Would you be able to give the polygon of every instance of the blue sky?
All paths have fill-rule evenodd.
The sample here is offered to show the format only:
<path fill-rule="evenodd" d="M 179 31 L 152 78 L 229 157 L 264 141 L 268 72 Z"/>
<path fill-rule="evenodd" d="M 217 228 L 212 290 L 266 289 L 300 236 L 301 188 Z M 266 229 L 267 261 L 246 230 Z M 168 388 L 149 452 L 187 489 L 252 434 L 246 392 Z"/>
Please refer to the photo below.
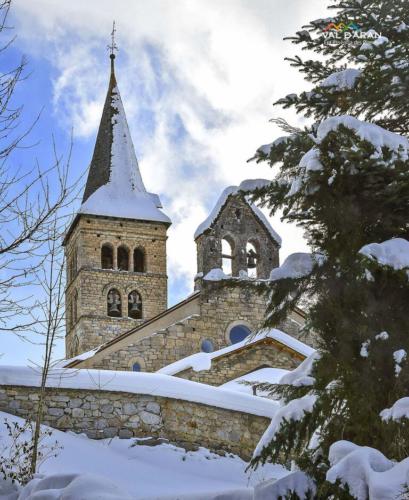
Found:
<path fill-rule="evenodd" d="M 72 129 L 74 140 L 72 164 L 75 175 L 86 170 L 90 160 L 109 77 L 109 61 L 106 48 L 114 18 L 117 24 L 117 43 L 120 49 L 117 58 L 116 73 L 143 178 L 149 191 L 158 193 L 173 222 L 168 241 L 169 301 L 171 305 L 191 292 L 196 271 L 196 259 L 193 233 L 198 224 L 205 218 L 224 188 L 248 178 L 272 177 L 268 167 L 245 163 L 257 147 L 282 135 L 268 120 L 274 116 L 285 116 L 296 124 L 303 124 L 298 117 L 273 108 L 272 103 L 282 95 L 306 87 L 298 73 L 283 60 L 284 56 L 293 54 L 297 49 L 281 39 L 294 32 L 308 20 L 326 15 L 322 0 L 197 0 L 193 2 L 186 0 L 120 0 L 114 3 L 107 0 L 37 0 L 33 2 L 14 0 L 11 19 L 17 38 L 12 48 L 0 57 L 0 70 L 4 70 L 24 54 L 28 57 L 29 79 L 21 84 L 16 95 L 16 100 L 24 104 L 24 124 L 28 124 L 42 111 L 41 118 L 28 140 L 36 147 L 20 151 L 13 158 L 14 164 L 28 168 L 37 157 L 43 166 L 52 162 L 52 134 L 60 152 L 67 151 Z M 25 364 L 27 359 L 38 360 L 41 355 L 39 348 L 20 341 L 10 335 L 1 335 L 0 342 L 3 363 Z M 271 223 L 283 238 L 281 259 L 293 251 L 306 249 L 302 236 L 296 228 L 283 225 L 277 216 Z M 56 348 L 57 357 L 64 356 L 63 341 Z"/>

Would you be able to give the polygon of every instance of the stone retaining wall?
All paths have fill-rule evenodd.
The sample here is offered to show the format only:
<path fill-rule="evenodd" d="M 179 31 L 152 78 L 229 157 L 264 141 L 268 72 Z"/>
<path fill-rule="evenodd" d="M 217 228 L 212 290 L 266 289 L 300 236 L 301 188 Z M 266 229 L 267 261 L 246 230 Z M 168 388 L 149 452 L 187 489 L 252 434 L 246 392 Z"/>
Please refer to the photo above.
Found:
<path fill-rule="evenodd" d="M 85 433 L 88 437 L 97 439 L 118 436 L 124 438 L 153 436 L 164 438 L 187 449 L 192 449 L 203 446 L 217 452 L 232 452 L 247 460 L 251 457 L 253 450 L 269 423 L 268 418 L 187 401 L 156 396 L 99 390 L 61 389 L 46 389 L 46 405 L 44 424 L 63 431 L 69 430 L 79 433 Z M 0 410 L 28 419 L 33 415 L 38 399 L 38 388 L 18 386 L 0 386 Z"/>

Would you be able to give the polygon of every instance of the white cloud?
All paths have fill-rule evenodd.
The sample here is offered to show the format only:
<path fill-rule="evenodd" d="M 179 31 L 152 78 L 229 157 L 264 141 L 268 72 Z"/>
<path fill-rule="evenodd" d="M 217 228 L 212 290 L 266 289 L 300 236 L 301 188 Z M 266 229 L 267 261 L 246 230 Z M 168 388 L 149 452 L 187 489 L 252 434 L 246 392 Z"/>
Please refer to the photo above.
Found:
<path fill-rule="evenodd" d="M 143 1 L 121 0 L 114 3 L 109 0 L 38 0 L 34 2 L 16 0 L 14 6 L 17 29 L 27 51 L 44 54 L 55 68 L 57 76 L 53 82 L 55 115 L 58 119 L 78 136 L 87 137 L 95 136 L 106 91 L 109 62 L 105 51 L 114 17 L 118 26 L 117 40 L 120 50 L 117 60 L 117 76 L 145 182 L 150 190 L 160 194 L 174 223 L 169 235 L 169 274 L 171 280 L 182 276 L 191 283 L 196 270 L 195 246 L 193 240 L 194 229 L 206 215 L 224 187 L 250 177 L 267 177 L 272 175 L 268 167 L 245 162 L 260 144 L 270 142 L 278 132 L 268 119 L 283 112 L 271 106 L 277 98 L 304 85 L 299 75 L 283 58 L 296 52 L 297 48 L 282 40 L 283 36 L 291 34 L 307 21 L 324 15 L 321 0 L 294 0 L 283 2 L 268 0 L 194 0 L 147 0 Z M 275 217 L 272 225 L 283 237 L 282 258 L 292 251 L 305 249 L 305 244 L 296 228 L 283 224 Z M 296 121 L 296 116 L 286 114 Z"/>

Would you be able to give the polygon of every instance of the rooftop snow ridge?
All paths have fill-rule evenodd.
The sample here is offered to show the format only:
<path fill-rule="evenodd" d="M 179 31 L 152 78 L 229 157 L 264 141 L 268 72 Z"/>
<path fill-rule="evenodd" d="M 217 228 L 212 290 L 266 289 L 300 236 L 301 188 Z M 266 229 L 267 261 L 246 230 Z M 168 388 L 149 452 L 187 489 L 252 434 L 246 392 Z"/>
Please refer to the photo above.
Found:
<path fill-rule="evenodd" d="M 189 368 L 195 371 L 202 371 L 211 369 L 212 360 L 216 358 L 263 340 L 267 338 L 277 341 L 295 351 L 303 356 L 308 357 L 316 351 L 302 342 L 287 334 L 277 329 L 272 329 L 259 332 L 250 336 L 242 341 L 210 353 L 198 352 L 168 365 L 158 370 L 157 373 L 170 375 L 174 375 Z"/>
<path fill-rule="evenodd" d="M 235 195 L 241 192 L 251 191 L 268 185 L 270 181 L 263 179 L 251 179 L 243 181 L 239 186 L 229 186 L 223 191 L 214 207 L 207 218 L 199 225 L 194 234 L 194 240 L 211 227 L 218 217 L 223 207 L 230 196 Z M 255 204 L 250 201 L 248 196 L 243 196 L 246 202 L 252 210 L 255 215 L 265 227 L 273 239 L 281 246 L 282 239 L 272 227 L 266 216 L 264 214 Z"/>

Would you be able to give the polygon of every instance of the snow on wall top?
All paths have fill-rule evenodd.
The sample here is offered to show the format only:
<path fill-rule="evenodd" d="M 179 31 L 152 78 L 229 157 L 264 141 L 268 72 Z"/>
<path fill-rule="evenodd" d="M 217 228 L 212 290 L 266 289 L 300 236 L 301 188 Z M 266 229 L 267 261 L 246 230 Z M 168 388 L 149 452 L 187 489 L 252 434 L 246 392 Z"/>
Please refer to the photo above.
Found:
<path fill-rule="evenodd" d="M 147 192 L 142 179 L 123 105 L 114 75 L 111 75 L 111 81 L 102 117 L 83 201 L 79 213 L 94 215 L 110 216 L 143 220 L 162 222 L 170 224 L 171 220 L 160 210 L 161 204 L 158 196 Z"/>
<path fill-rule="evenodd" d="M 140 373 L 119 371 L 101 370 L 51 369 L 47 381 L 47 387 L 73 389 L 99 390 L 149 395 L 189 401 L 231 410 L 238 411 L 260 416 L 272 417 L 278 408 L 278 404 L 268 399 L 241 393 L 224 390 L 204 384 L 156 373 Z M 41 383 L 41 372 L 28 367 L 1 365 L 0 370 L 0 385 L 6 385 L 32 387 L 39 387 Z"/>
<path fill-rule="evenodd" d="M 250 336 L 242 341 L 210 353 L 201 352 L 193 354 L 159 369 L 157 373 L 173 375 L 190 368 L 197 372 L 211 369 L 212 360 L 216 358 L 255 343 L 266 338 L 276 340 L 306 357 L 310 356 L 315 350 L 302 342 L 287 334 L 277 329 L 262 331 Z"/>
<path fill-rule="evenodd" d="M 224 189 L 216 204 L 206 219 L 199 225 L 194 234 L 194 240 L 202 234 L 209 229 L 218 217 L 229 196 L 237 194 L 241 191 L 248 191 L 265 186 L 270 182 L 263 179 L 255 179 L 253 180 L 245 180 L 238 186 L 230 186 Z M 255 204 L 250 202 L 248 196 L 243 197 L 253 212 L 265 227 L 273 239 L 281 246 L 282 239 L 272 227 L 266 216 L 264 214 Z"/>

